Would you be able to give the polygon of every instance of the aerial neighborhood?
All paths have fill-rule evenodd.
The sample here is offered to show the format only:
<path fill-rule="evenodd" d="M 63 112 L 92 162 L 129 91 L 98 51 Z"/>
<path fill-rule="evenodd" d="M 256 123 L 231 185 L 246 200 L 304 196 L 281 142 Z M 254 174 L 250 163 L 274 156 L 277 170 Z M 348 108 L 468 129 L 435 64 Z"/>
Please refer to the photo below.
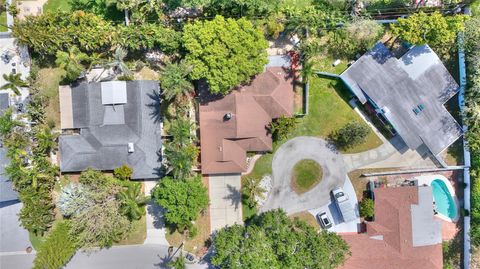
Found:
<path fill-rule="evenodd" d="M 0 269 L 220 268 L 379 269 L 480 269 L 480 1 L 281 0 L 0 0 Z"/>

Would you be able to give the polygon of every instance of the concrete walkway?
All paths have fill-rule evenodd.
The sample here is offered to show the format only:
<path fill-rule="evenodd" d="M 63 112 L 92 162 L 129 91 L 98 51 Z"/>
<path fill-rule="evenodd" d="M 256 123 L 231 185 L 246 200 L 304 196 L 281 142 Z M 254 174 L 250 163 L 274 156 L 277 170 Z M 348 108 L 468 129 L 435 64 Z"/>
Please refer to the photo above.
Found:
<path fill-rule="evenodd" d="M 165 237 L 166 231 L 165 225 L 163 219 L 163 209 L 152 201 L 147 204 L 147 235 L 144 244 L 150 244 L 169 245 Z M 145 191 L 145 195 L 150 195 L 151 191 L 156 185 L 157 181 L 145 181 L 144 183 Z"/>
<path fill-rule="evenodd" d="M 330 192 L 333 188 L 343 186 L 346 179 L 347 172 L 346 166 L 340 153 L 339 153 L 323 139 L 311 137 L 297 137 L 288 141 L 279 148 L 276 152 L 273 159 L 272 166 L 273 173 L 272 178 L 272 189 L 268 194 L 267 199 L 264 205 L 261 209 L 262 212 L 278 208 L 282 208 L 289 214 L 320 207 L 326 204 L 330 201 Z M 291 175 L 295 164 L 302 159 L 311 159 L 317 162 L 321 165 L 323 172 L 323 177 L 320 183 L 309 191 L 301 195 L 296 194 L 291 187 Z"/>
<path fill-rule="evenodd" d="M 208 177 L 209 185 L 210 209 L 210 224 L 212 233 L 226 226 L 229 226 L 235 224 L 243 224 L 241 200 L 241 195 L 240 191 L 241 187 L 241 176 L 238 174 L 232 174 L 230 175 L 211 175 Z"/>

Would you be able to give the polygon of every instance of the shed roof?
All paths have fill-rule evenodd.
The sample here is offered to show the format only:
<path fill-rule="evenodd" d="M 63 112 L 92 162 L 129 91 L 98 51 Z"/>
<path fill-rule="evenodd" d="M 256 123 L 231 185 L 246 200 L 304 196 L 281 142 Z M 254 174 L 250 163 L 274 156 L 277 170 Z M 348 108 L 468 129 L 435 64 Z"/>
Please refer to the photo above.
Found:
<path fill-rule="evenodd" d="M 69 93 L 61 94 L 66 97 L 71 96 L 71 102 L 65 102 L 61 107 L 63 114 L 65 110 L 66 117 L 62 117 L 62 129 L 64 119 L 68 124 L 69 128 L 80 129 L 80 135 L 61 135 L 59 143 L 61 157 L 60 168 L 62 172 L 73 172 L 82 171 L 88 168 L 92 168 L 100 170 L 112 170 L 125 163 L 133 168 L 132 178 L 137 179 L 154 178 L 158 177 L 158 173 L 161 144 L 159 88 L 158 83 L 154 81 L 133 81 L 125 83 L 128 103 L 111 106 L 102 104 L 101 94 L 102 83 L 82 83 L 72 88 Z M 128 153 L 128 143 L 134 143 L 134 153 Z M 69 91 L 64 87 L 62 91 Z"/>
<path fill-rule="evenodd" d="M 398 60 L 382 43 L 377 43 L 371 51 L 365 54 L 344 72 L 339 76 L 358 98 L 362 104 L 370 100 L 380 109 L 382 109 L 385 116 L 405 142 L 412 149 L 416 149 L 424 143 L 434 155 L 439 154 L 461 136 L 462 132 L 460 126 L 446 109 L 444 105 L 459 89 L 458 85 L 435 53 L 428 45 L 416 46 L 411 49 Z M 424 110 L 418 109 L 420 105 Z"/>
<path fill-rule="evenodd" d="M 426 269 L 439 269 L 443 268 L 442 252 L 441 223 L 433 215 L 433 202 L 431 186 L 412 187 L 384 188 L 375 189 L 375 221 L 367 223 L 367 232 L 363 234 L 347 234 L 341 235 L 349 245 L 352 254 L 340 269 L 361 269 L 380 268 L 403 269 L 407 268 Z"/>

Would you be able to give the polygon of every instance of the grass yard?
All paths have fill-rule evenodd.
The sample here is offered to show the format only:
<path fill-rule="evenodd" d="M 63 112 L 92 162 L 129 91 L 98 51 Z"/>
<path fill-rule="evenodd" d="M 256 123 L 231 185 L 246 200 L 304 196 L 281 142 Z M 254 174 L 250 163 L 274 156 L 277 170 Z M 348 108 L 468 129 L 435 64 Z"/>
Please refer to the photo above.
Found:
<path fill-rule="evenodd" d="M 133 221 L 132 225 L 132 229 L 129 234 L 126 238 L 116 243 L 113 244 L 116 245 L 134 245 L 143 244 L 146 238 L 146 215 L 143 215 L 141 219 L 139 220 Z"/>
<path fill-rule="evenodd" d="M 302 211 L 302 212 L 295 213 L 289 216 L 292 220 L 293 219 L 297 218 L 304 221 L 311 226 L 317 229 L 321 229 L 319 228 L 321 227 L 313 215 L 306 211 Z"/>
<path fill-rule="evenodd" d="M 0 15 L 0 32 L 4 32 L 8 31 L 7 24 L 7 13 L 5 12 L 1 12 Z"/>
<path fill-rule="evenodd" d="M 253 208 L 248 206 L 246 203 L 242 203 L 242 214 L 243 220 L 244 222 L 248 220 L 257 214 L 257 208 L 253 207 Z"/>
<path fill-rule="evenodd" d="M 312 160 L 301 160 L 294 166 L 293 171 L 294 169 L 294 174 L 291 181 L 292 189 L 298 194 L 304 193 L 308 191 L 320 182 L 321 178 L 322 180 L 323 172 L 321 166 L 316 162 Z"/>
<path fill-rule="evenodd" d="M 47 237 L 38 236 L 31 232 L 29 232 L 29 239 L 31 243 L 33 248 L 36 250 L 38 250 L 41 245 L 45 242 L 46 238 Z"/>
<path fill-rule="evenodd" d="M 194 238 L 186 238 L 184 248 L 185 250 L 194 254 L 198 256 L 203 256 L 203 255 L 207 249 L 206 247 L 208 243 L 210 236 L 210 217 L 207 209 L 206 212 L 200 216 L 197 220 L 194 225 L 198 228 L 198 233 Z M 167 228 L 166 238 L 170 245 L 177 247 L 182 243 L 184 236 L 177 231 L 173 231 Z"/>
<path fill-rule="evenodd" d="M 57 129 L 60 127 L 60 110 L 58 93 L 58 89 L 62 76 L 65 71 L 59 68 L 44 68 L 39 70 L 37 75 L 37 79 L 33 85 L 40 90 L 40 95 L 44 97 L 48 100 L 48 104 L 45 110 L 46 118 L 47 122 L 54 122 Z"/>
<path fill-rule="evenodd" d="M 342 127 L 347 123 L 351 121 L 363 122 L 359 115 L 348 105 L 349 94 L 340 82 L 330 79 L 322 78 L 314 76 L 310 80 L 309 103 L 309 114 L 302 118 L 297 119 L 297 124 L 294 130 L 286 140 L 274 142 L 273 148 L 273 152 L 286 141 L 297 136 L 307 136 L 320 137 L 326 139 L 334 132 Z M 272 174 L 271 170 L 273 153 L 268 153 L 258 159 L 252 172 L 245 177 L 249 177 L 260 178 L 267 174 Z M 356 153 L 366 151 L 380 146 L 383 142 L 372 130 L 364 143 L 343 151 L 345 153 Z"/>
<path fill-rule="evenodd" d="M 58 11 L 62 11 L 69 12 L 71 9 L 71 4 L 69 0 L 48 0 L 46 4 L 45 4 L 43 8 L 44 12 L 50 11 L 53 12 Z"/>

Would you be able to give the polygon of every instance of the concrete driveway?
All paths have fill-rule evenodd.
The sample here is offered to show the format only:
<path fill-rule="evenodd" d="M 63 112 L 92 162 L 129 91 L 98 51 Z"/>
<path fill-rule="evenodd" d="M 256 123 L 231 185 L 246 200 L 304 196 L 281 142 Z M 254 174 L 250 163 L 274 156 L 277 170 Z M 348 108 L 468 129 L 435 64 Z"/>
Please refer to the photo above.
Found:
<path fill-rule="evenodd" d="M 226 226 L 237 224 L 243 224 L 241 200 L 241 174 L 231 174 L 227 175 L 208 175 L 210 204 L 210 224 L 212 233 Z"/>
<path fill-rule="evenodd" d="M 165 237 L 166 233 L 166 228 L 164 222 L 163 216 L 164 212 L 163 208 L 162 208 L 153 201 L 149 201 L 146 206 L 147 221 L 147 232 L 146 239 L 143 244 L 157 244 L 168 245 L 168 242 Z M 147 196 L 151 194 L 151 190 L 154 188 L 158 181 L 144 181 L 145 195 Z"/>
<path fill-rule="evenodd" d="M 316 215 L 321 212 L 326 212 L 329 219 L 333 222 L 333 226 L 329 230 L 330 232 L 343 233 L 349 233 L 356 232 L 360 231 L 360 218 L 358 213 L 359 211 L 359 206 L 355 191 L 351 182 L 347 179 L 342 187 L 345 193 L 348 195 L 350 203 L 351 203 L 355 210 L 357 218 L 353 221 L 348 222 L 344 222 L 342 217 L 335 202 L 333 197 L 330 194 L 330 199 L 328 203 L 318 208 L 308 210 L 308 212 L 316 218 Z"/>
<path fill-rule="evenodd" d="M 278 208 L 282 208 L 289 214 L 323 206 L 329 203 L 330 196 L 330 192 L 333 188 L 343 186 L 347 177 L 346 166 L 340 153 L 339 153 L 323 139 L 312 137 L 297 137 L 288 141 L 279 148 L 275 153 L 272 164 L 272 189 L 268 194 L 267 199 L 264 205 L 261 209 L 262 212 Z M 295 164 L 299 161 L 305 159 L 312 159 L 321 165 L 323 172 L 323 177 L 319 184 L 309 191 L 301 195 L 296 194 L 291 187 L 291 175 Z"/>

